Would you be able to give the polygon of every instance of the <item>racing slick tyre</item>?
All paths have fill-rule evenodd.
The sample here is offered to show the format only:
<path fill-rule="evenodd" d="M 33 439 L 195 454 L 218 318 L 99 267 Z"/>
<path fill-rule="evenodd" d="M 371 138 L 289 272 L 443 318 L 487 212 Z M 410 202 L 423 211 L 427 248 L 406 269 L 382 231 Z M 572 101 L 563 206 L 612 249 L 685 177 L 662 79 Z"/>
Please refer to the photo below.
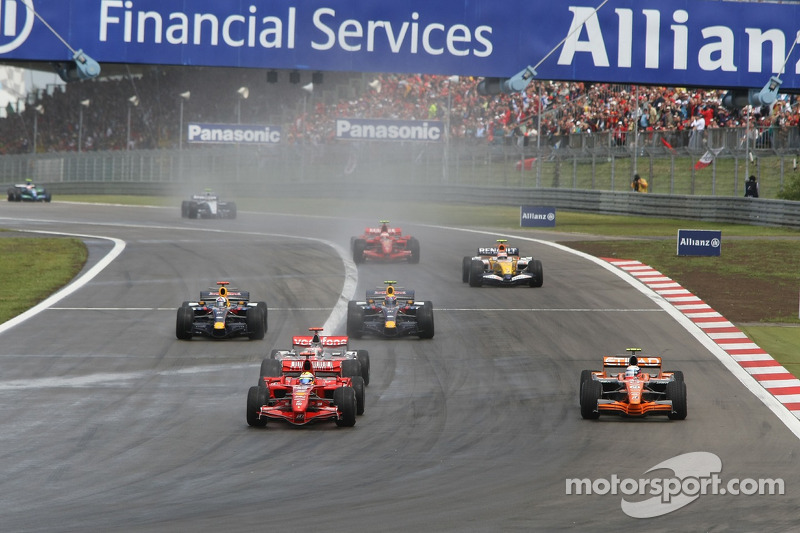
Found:
<path fill-rule="evenodd" d="M 270 359 L 278 359 L 278 355 L 280 352 L 280 350 L 278 349 L 272 349 L 269 356 Z"/>
<path fill-rule="evenodd" d="M 357 354 L 356 356 L 361 365 L 362 377 L 366 386 L 370 385 L 369 384 L 370 376 L 370 365 L 369 354 L 367 350 L 357 350 Z"/>
<path fill-rule="evenodd" d="M 355 390 L 351 387 L 339 387 L 334 390 L 333 397 L 333 401 L 339 410 L 341 414 L 340 418 L 336 420 L 336 425 L 340 427 L 351 427 L 355 425 L 356 421 L 356 412 L 357 408 Z"/>
<path fill-rule="evenodd" d="M 199 218 L 198 217 L 199 207 L 197 203 L 193 202 L 189 202 L 187 206 L 187 217 L 193 219 Z"/>
<path fill-rule="evenodd" d="M 364 254 L 366 247 L 366 243 L 364 239 L 356 239 L 353 243 L 353 260 L 355 264 L 360 264 L 365 262 L 365 258 Z"/>
<path fill-rule="evenodd" d="M 365 403 L 365 385 L 362 376 L 356 376 L 351 379 L 352 387 L 354 389 L 356 398 L 356 406 L 357 404 L 356 413 L 358 415 L 363 415 L 364 411 Z"/>
<path fill-rule="evenodd" d="M 280 377 L 282 374 L 282 362 L 278 360 L 269 357 L 263 359 L 260 368 L 260 372 L 259 385 L 264 385 L 264 381 L 263 378 L 268 377 Z"/>
<path fill-rule="evenodd" d="M 481 287 L 483 283 L 484 263 L 480 260 L 471 260 L 469 274 L 469 279 L 468 279 L 470 287 Z"/>
<path fill-rule="evenodd" d="M 581 397 L 585 383 L 592 380 L 592 370 L 582 370 L 580 378 L 579 398 Z"/>
<path fill-rule="evenodd" d="M 469 282 L 470 269 L 472 258 L 468 256 L 464 256 L 462 260 L 462 282 L 465 283 Z"/>
<path fill-rule="evenodd" d="M 265 311 L 260 307 L 249 308 L 246 317 L 248 336 L 249 340 L 261 340 L 265 337 L 264 320 L 264 316 Z"/>
<path fill-rule="evenodd" d="M 668 371 L 666 372 L 671 372 L 674 376 L 674 381 L 684 382 L 684 375 L 682 371 Z"/>
<path fill-rule="evenodd" d="M 349 301 L 348 304 L 347 315 L 346 330 L 347 336 L 357 339 L 361 339 L 363 332 L 363 309 L 354 301 Z"/>
<path fill-rule="evenodd" d="M 194 317 L 194 311 L 192 307 L 185 305 L 183 305 L 177 309 L 176 324 L 176 337 L 181 340 L 190 340 L 192 337 Z"/>
<path fill-rule="evenodd" d="M 257 306 L 262 309 L 263 315 L 263 325 L 264 333 L 268 333 L 268 309 L 266 301 L 258 301 Z"/>
<path fill-rule="evenodd" d="M 182 201 L 181 206 L 181 217 L 183 218 L 187 218 L 188 216 L 189 208 L 188 204 L 190 203 L 187 201 Z"/>
<path fill-rule="evenodd" d="M 362 371 L 360 361 L 356 359 L 350 359 L 342 361 L 341 366 L 341 373 L 342 377 L 346 377 L 351 378 L 358 377 L 362 376 Z"/>
<path fill-rule="evenodd" d="M 434 319 L 432 302 L 426 300 L 417 312 L 417 321 L 418 335 L 420 339 L 429 339 L 434 337 Z"/>
<path fill-rule="evenodd" d="M 530 261 L 527 268 L 529 274 L 533 275 L 530 280 L 530 287 L 541 287 L 543 284 L 543 267 L 541 261 L 535 259 Z"/>
<path fill-rule="evenodd" d="M 46 193 L 45 196 L 44 200 L 46 203 L 50 203 L 52 199 L 52 195 L 50 193 Z"/>
<path fill-rule="evenodd" d="M 250 387 L 248 391 L 246 419 L 249 426 L 254 427 L 265 427 L 267 424 L 267 418 L 260 418 L 258 414 L 262 406 L 266 404 L 267 389 L 264 387 Z"/>
<path fill-rule="evenodd" d="M 408 248 L 411 253 L 408 263 L 415 264 L 419 263 L 420 257 L 420 246 L 419 242 L 415 237 L 411 237 L 408 241 Z"/>
<path fill-rule="evenodd" d="M 227 218 L 234 219 L 238 218 L 237 217 L 237 206 L 235 202 L 229 202 L 227 203 L 228 209 L 228 214 Z"/>
<path fill-rule="evenodd" d="M 668 418 L 672 420 L 684 420 L 688 414 L 687 399 L 687 391 L 685 383 L 686 382 L 674 380 L 667 383 L 666 390 L 666 398 L 672 401 L 673 405 L 673 411 L 668 414 Z"/>
<path fill-rule="evenodd" d="M 602 384 L 594 379 L 583 384 L 580 395 L 580 407 L 582 419 L 596 419 L 600 417 L 599 412 L 597 409 L 597 401 L 601 398 L 602 392 Z"/>

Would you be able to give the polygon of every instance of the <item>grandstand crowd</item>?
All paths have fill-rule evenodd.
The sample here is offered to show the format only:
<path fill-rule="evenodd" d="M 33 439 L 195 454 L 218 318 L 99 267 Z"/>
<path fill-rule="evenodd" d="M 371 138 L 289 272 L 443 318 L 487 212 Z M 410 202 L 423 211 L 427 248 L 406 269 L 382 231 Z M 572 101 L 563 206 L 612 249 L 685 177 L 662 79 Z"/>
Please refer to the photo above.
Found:
<path fill-rule="evenodd" d="M 590 132 L 611 132 L 615 143 L 625 145 L 632 131 L 643 130 L 703 131 L 707 129 L 745 126 L 746 120 L 754 130 L 797 126 L 800 121 L 800 110 L 794 97 L 783 97 L 772 108 L 727 110 L 719 103 L 725 91 L 690 88 L 615 85 L 595 83 L 533 81 L 523 94 L 484 96 L 477 93 L 477 78 L 411 74 L 379 74 L 365 79 L 361 74 L 325 72 L 322 83 L 306 90 L 308 79 L 289 81 L 287 72 L 281 72 L 277 83 L 268 83 L 264 70 L 153 66 L 134 74 L 129 72 L 107 78 L 50 86 L 29 94 L 24 106 L 11 109 L 0 121 L 0 154 L 32 153 L 35 131 L 37 153 L 111 150 L 191 148 L 184 143 L 181 129 L 189 122 L 282 125 L 284 143 L 333 143 L 335 118 L 374 118 L 410 120 L 442 120 L 449 126 L 451 139 L 477 143 L 552 143 L 555 138 Z M 322 97 L 322 91 L 334 91 L 337 84 L 353 86 L 355 80 L 358 92 L 333 99 Z M 236 90 L 247 86 L 247 97 Z"/>

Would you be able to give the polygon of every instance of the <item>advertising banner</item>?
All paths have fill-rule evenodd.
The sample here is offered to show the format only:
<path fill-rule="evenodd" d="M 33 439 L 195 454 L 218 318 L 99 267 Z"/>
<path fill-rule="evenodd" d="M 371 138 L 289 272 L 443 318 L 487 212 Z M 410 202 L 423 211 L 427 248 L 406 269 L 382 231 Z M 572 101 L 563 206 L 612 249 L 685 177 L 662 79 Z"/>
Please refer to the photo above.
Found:
<path fill-rule="evenodd" d="M 697 230 L 679 229 L 677 240 L 677 255 L 682 256 L 721 256 L 721 231 L 713 230 Z"/>
<path fill-rule="evenodd" d="M 556 208 L 552 207 L 534 206 L 521 206 L 520 217 L 520 227 L 555 227 L 556 223 Z"/>

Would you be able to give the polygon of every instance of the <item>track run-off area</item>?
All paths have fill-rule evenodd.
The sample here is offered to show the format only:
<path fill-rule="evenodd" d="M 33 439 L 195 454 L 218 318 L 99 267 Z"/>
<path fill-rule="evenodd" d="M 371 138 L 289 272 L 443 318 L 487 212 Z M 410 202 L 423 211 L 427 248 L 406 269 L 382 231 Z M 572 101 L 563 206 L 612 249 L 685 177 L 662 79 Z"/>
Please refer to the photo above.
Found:
<path fill-rule="evenodd" d="M 378 219 L 351 213 L 337 217 L 241 212 L 236 220 L 182 220 L 178 209 L 56 202 L 48 205 L 0 204 L 0 227 L 11 230 L 77 235 L 87 243 L 90 259 L 73 284 L 0 328 L 0 466 L 3 472 L 0 520 L 7 531 L 234 531 L 317 527 L 332 531 L 542 531 L 641 528 L 651 531 L 788 531 L 795 527 L 800 474 L 791 466 L 800 451 L 798 419 L 722 345 L 672 300 L 622 267 L 567 248 L 571 236 L 525 230 L 513 232 L 416 224 L 393 212 L 385 216 L 421 242 L 420 264 L 352 264 L 348 241 Z M 264 430 L 246 426 L 246 390 L 257 382 L 260 360 L 312 326 L 324 326 L 327 334 L 343 334 L 347 302 L 392 279 L 434 304 L 435 338 L 351 339 L 351 349 L 369 349 L 372 370 L 365 411 L 352 429 L 327 424 L 298 428 L 272 422 Z M 678 422 L 663 418 L 582 420 L 577 402 L 581 369 L 600 370 L 602 356 L 622 353 L 634 346 L 663 357 L 665 370 L 682 370 L 688 387 L 688 419 Z M 269 304 L 269 329 L 263 341 L 175 339 L 175 308 L 220 279 Z M 471 288 L 461 281 L 461 259 L 501 237 L 544 263 L 542 288 Z M 782 494 L 767 493 L 765 480 L 780 481 Z"/>

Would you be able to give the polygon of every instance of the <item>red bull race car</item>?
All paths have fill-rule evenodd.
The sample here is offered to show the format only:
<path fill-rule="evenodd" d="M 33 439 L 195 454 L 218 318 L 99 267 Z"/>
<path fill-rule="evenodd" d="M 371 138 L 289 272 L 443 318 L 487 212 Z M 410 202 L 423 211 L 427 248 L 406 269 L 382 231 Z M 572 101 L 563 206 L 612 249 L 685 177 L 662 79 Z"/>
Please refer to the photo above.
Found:
<path fill-rule="evenodd" d="M 581 416 L 585 419 L 598 419 L 602 413 L 634 417 L 641 417 L 651 415 L 663 415 L 672 420 L 684 420 L 687 415 L 687 396 L 683 373 L 679 371 L 665 372 L 661 370 L 662 360 L 658 357 L 635 355 L 642 349 L 636 348 L 628 348 L 629 356 L 603 356 L 603 369 L 599 371 L 584 370 L 581 375 L 579 392 Z"/>
<path fill-rule="evenodd" d="M 248 388 L 246 419 L 249 426 L 264 427 L 270 419 L 285 421 L 293 425 L 305 425 L 322 421 L 334 421 L 338 427 L 351 427 L 355 425 L 358 411 L 357 393 L 352 384 L 354 379 L 362 379 L 333 376 L 321 376 L 313 372 L 312 361 L 306 360 L 301 374 L 297 376 L 287 375 L 272 377 L 265 377 L 262 384 Z"/>
<path fill-rule="evenodd" d="M 479 248 L 476 257 L 465 256 L 462 261 L 462 281 L 473 287 L 480 287 L 484 285 L 505 286 L 518 286 L 541 287 L 543 283 L 543 267 L 541 261 L 537 260 L 532 257 L 520 257 L 518 247 L 508 247 L 505 239 L 499 239 L 496 247 Z"/>
<path fill-rule="evenodd" d="M 362 301 L 352 301 L 348 302 L 347 321 L 347 336 L 358 339 L 367 333 L 384 337 L 398 337 L 410 335 L 415 335 L 422 339 L 431 339 L 434 335 L 434 319 L 432 301 L 415 301 L 414 291 L 395 286 L 396 281 L 385 281 L 386 287 L 366 291 L 366 299 Z"/>
<path fill-rule="evenodd" d="M 201 291 L 199 301 L 184 301 L 177 311 L 176 324 L 176 337 L 181 340 L 190 340 L 194 336 L 204 336 L 216 339 L 226 339 L 239 336 L 245 336 L 252 340 L 262 340 L 268 328 L 268 312 L 266 302 L 251 302 L 249 292 L 227 287 L 230 282 L 218 281 L 218 288 Z"/>
<path fill-rule="evenodd" d="M 351 238 L 351 245 L 353 256 L 353 260 L 357 265 L 368 261 L 383 262 L 406 261 L 410 263 L 418 263 L 420 258 L 420 244 L 416 238 L 408 235 L 403 235 L 401 228 L 395 228 L 389 227 L 389 220 L 381 220 L 379 227 L 374 228 L 366 227 L 363 236 Z"/>

